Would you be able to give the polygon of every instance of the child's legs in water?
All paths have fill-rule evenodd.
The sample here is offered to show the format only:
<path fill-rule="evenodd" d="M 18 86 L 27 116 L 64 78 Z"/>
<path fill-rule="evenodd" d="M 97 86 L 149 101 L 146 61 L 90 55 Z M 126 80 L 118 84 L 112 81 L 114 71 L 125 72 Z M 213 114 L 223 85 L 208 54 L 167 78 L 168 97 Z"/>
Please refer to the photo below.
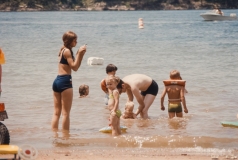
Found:
<path fill-rule="evenodd" d="M 179 117 L 183 117 L 183 113 L 181 112 L 175 114 L 177 115 L 175 116 Z"/>
<path fill-rule="evenodd" d="M 117 125 L 118 133 L 120 136 L 121 132 L 120 123 L 120 118 L 117 117 L 118 121 L 117 119 Z"/>
<path fill-rule="evenodd" d="M 118 131 L 118 123 L 119 119 L 116 114 L 112 114 L 111 112 L 110 118 L 112 133 L 113 136 L 117 136 L 121 133 L 119 132 Z"/>
<path fill-rule="evenodd" d="M 173 112 L 168 112 L 169 116 L 170 119 L 176 116 L 174 115 L 177 113 Z"/>
<path fill-rule="evenodd" d="M 175 117 L 176 114 L 176 117 L 183 117 L 183 113 L 181 112 L 178 113 L 174 112 L 168 112 L 169 114 L 169 118 L 171 118 Z"/>

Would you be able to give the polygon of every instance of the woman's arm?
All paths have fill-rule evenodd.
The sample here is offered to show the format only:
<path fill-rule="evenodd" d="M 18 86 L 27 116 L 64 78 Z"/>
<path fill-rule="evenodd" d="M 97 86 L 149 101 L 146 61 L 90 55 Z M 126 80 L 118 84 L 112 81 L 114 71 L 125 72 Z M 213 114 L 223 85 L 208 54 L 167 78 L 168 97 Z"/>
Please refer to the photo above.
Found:
<path fill-rule="evenodd" d="M 68 63 L 72 70 L 77 71 L 81 64 L 81 62 L 86 51 L 86 46 L 84 45 L 85 46 L 81 46 L 77 52 L 75 58 L 75 60 L 73 60 L 70 50 L 68 49 L 65 50 L 64 55 L 68 62 Z"/>

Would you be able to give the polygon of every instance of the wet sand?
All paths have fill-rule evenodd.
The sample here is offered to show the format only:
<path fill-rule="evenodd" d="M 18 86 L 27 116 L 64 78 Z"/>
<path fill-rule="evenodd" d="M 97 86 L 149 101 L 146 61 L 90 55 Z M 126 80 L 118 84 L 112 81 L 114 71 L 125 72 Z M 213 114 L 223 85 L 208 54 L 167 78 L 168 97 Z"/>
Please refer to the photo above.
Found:
<path fill-rule="evenodd" d="M 221 156 L 215 155 L 198 155 L 183 153 L 177 153 L 173 155 L 172 154 L 168 155 L 166 155 L 158 151 L 160 149 L 141 149 L 129 149 L 131 148 L 125 149 L 98 149 L 92 150 L 94 149 L 84 150 L 86 149 L 79 150 L 81 149 L 72 150 L 60 148 L 56 149 L 47 150 L 41 149 L 43 150 L 38 150 L 38 155 L 36 159 L 37 160 L 81 160 L 79 159 L 86 160 L 112 160 L 110 159 L 117 160 L 132 160 L 130 159 L 137 160 L 219 160 L 238 159 L 235 157 L 230 157 L 232 156 L 226 157 L 225 155 Z M 13 156 L 11 155 L 0 155 L 0 158 L 13 158 Z"/>

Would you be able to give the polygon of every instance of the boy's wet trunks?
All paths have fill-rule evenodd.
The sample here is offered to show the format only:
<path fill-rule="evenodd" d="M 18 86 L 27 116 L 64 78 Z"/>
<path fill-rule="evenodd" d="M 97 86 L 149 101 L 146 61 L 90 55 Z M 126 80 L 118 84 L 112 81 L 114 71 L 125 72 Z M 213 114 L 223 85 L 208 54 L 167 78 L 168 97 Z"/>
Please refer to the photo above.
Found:
<path fill-rule="evenodd" d="M 141 91 L 141 95 L 144 96 L 146 96 L 146 94 L 151 94 L 155 96 L 156 96 L 159 90 L 158 84 L 157 84 L 153 79 L 151 84 L 146 91 Z"/>
<path fill-rule="evenodd" d="M 176 104 L 170 103 L 168 105 L 168 112 L 174 112 L 178 113 L 182 112 L 182 107 L 181 103 Z"/>
<path fill-rule="evenodd" d="M 52 87 L 53 91 L 56 92 L 62 92 L 67 89 L 70 88 L 72 88 L 72 79 L 71 75 L 58 75 L 54 81 Z"/>

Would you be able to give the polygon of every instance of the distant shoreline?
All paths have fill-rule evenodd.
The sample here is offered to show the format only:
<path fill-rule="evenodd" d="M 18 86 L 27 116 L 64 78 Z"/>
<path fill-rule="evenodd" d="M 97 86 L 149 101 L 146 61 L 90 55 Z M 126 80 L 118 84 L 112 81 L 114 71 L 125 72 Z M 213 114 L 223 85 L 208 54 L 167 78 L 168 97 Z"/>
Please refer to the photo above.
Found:
<path fill-rule="evenodd" d="M 225 9 L 238 9 L 236 8 L 227 8 L 217 3 L 211 3 L 203 2 L 202 5 L 200 1 L 197 2 L 193 1 L 189 4 L 185 3 L 174 4 L 168 3 L 160 3 L 156 5 L 151 5 L 140 7 L 138 7 L 138 4 L 131 5 L 113 4 L 108 5 L 108 4 L 102 2 L 100 3 L 96 3 L 88 7 L 76 5 L 73 8 L 68 6 L 64 5 L 55 4 L 54 6 L 44 6 L 39 4 L 35 4 L 34 7 L 30 7 L 25 4 L 23 4 L 16 6 L 11 6 L 8 4 L 2 3 L 4 4 L 0 4 L 0 12 L 31 12 L 38 11 L 36 12 L 43 11 L 143 11 L 164 10 L 202 10 L 218 8 Z"/>

